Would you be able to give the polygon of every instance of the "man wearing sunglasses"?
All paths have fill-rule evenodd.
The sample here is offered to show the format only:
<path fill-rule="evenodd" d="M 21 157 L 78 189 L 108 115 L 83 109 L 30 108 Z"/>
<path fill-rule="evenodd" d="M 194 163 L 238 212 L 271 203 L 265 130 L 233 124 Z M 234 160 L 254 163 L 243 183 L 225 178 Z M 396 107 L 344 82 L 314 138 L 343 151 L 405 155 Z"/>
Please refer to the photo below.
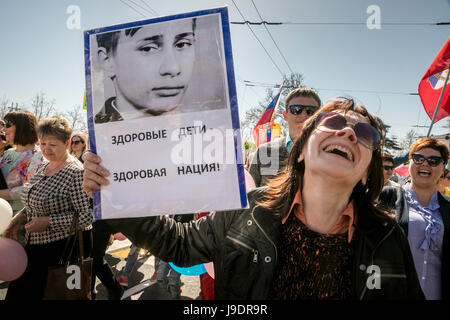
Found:
<path fill-rule="evenodd" d="M 283 111 L 283 115 L 288 125 L 288 135 L 267 143 L 260 145 L 253 156 L 249 171 L 254 180 L 256 187 L 266 185 L 267 180 L 275 175 L 281 169 L 287 165 L 287 160 L 291 149 L 296 139 L 299 135 L 303 127 L 303 123 L 318 110 L 321 105 L 321 101 L 319 96 L 315 90 L 305 87 L 301 87 L 293 90 L 289 93 L 285 101 L 286 110 Z"/>
<path fill-rule="evenodd" d="M 394 163 L 394 158 L 389 154 L 383 151 L 382 156 L 383 173 L 384 177 L 384 186 L 391 186 L 398 187 L 401 185 L 391 180 L 394 174 L 394 168 L 395 170 Z"/>

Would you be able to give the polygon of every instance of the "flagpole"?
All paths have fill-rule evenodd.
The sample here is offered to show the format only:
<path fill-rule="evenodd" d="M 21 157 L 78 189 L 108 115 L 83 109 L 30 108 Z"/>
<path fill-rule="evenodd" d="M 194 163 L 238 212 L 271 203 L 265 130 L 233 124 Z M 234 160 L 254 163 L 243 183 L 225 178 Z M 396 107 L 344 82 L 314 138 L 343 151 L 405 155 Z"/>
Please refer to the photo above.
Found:
<path fill-rule="evenodd" d="M 442 90 L 436 107 L 431 123 L 430 127 L 427 134 L 427 137 L 429 137 L 434 123 L 434 121 L 437 115 L 438 110 L 440 106 L 441 101 L 449 78 L 450 72 L 450 70 L 448 70 L 445 82 Z"/>
<path fill-rule="evenodd" d="M 280 102 L 281 98 L 281 92 L 284 85 L 284 82 L 283 82 L 280 87 L 279 91 L 279 95 L 280 95 L 276 104 L 274 107 L 274 112 L 272 114 L 271 121 L 272 121 L 275 115 L 276 111 L 277 108 Z"/>
<path fill-rule="evenodd" d="M 272 114 L 270 122 L 272 123 L 270 128 L 269 128 L 267 132 L 270 132 L 270 139 L 271 141 L 272 131 L 271 129 L 273 125 L 273 120 L 275 116 L 276 110 L 280 103 L 281 99 L 282 88 L 283 88 L 285 82 L 283 81 L 280 87 L 278 94 L 279 95 L 278 100 L 274 107 L 274 110 Z"/>

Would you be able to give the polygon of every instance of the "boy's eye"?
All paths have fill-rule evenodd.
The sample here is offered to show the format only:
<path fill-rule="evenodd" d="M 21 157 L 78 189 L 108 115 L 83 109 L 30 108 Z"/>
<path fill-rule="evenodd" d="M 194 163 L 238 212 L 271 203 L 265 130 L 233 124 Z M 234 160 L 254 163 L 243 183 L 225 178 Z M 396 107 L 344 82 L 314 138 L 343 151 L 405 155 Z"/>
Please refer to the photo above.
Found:
<path fill-rule="evenodd" d="M 154 51 L 159 49 L 159 46 L 156 44 L 147 44 L 149 45 L 145 45 L 138 48 L 138 52 L 139 51 L 146 53 Z"/>
<path fill-rule="evenodd" d="M 192 46 L 192 42 L 188 40 L 181 40 L 176 43 L 175 42 L 175 47 L 178 49 L 184 49 L 189 47 Z"/>

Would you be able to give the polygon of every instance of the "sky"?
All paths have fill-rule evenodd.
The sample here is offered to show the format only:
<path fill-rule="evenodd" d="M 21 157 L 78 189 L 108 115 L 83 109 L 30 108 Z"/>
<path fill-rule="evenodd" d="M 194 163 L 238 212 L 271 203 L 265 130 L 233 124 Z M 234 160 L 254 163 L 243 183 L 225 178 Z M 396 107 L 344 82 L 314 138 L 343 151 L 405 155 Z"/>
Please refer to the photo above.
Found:
<path fill-rule="evenodd" d="M 335 96 L 351 96 L 391 127 L 388 136 L 403 139 L 408 131 L 413 129 L 420 135 L 426 135 L 431 122 L 423 109 L 419 96 L 409 94 L 416 93 L 420 80 L 450 34 L 450 26 L 437 26 L 433 23 L 450 21 L 450 0 L 339 0 L 219 0 L 38 0 L 0 0 L 0 35 L 2 40 L 0 54 L 0 99 L 5 98 L 29 107 L 35 93 L 42 92 L 50 99 L 55 99 L 56 107 L 61 113 L 82 104 L 85 84 L 83 31 L 108 26 L 168 15 L 226 6 L 228 6 L 230 22 L 259 21 L 278 22 L 284 24 L 267 26 L 270 33 L 261 25 L 251 25 L 252 32 L 247 25 L 231 24 L 232 51 L 240 117 L 242 121 L 246 110 L 264 100 L 266 87 L 248 86 L 248 82 L 280 84 L 283 73 L 297 72 L 303 75 L 305 85 L 315 88 L 324 102 Z M 80 9 L 80 25 L 68 28 L 67 21 L 73 21 L 73 5 Z M 448 132 L 444 119 L 434 125 L 432 134 L 436 135 Z M 270 35 L 282 53 L 281 55 Z"/>

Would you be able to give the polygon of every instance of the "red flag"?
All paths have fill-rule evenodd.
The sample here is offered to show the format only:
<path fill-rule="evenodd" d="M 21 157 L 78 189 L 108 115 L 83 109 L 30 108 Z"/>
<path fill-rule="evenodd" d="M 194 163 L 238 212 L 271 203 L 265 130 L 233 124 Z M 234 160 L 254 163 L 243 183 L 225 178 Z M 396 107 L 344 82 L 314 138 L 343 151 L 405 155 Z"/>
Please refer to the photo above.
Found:
<path fill-rule="evenodd" d="M 261 144 L 263 144 L 270 141 L 270 139 L 267 135 L 267 130 L 273 125 L 272 119 L 275 111 L 279 103 L 281 94 L 282 87 L 281 85 L 279 92 L 273 99 L 269 105 L 263 113 L 258 122 L 255 126 L 253 130 L 253 137 L 257 148 Z"/>
<path fill-rule="evenodd" d="M 450 67 L 450 37 L 448 39 L 428 69 L 420 82 L 418 91 L 424 108 L 430 119 L 432 119 L 440 97 L 442 90 L 444 90 L 444 86 Z M 434 123 L 450 115 L 450 80 L 446 86 Z"/>

